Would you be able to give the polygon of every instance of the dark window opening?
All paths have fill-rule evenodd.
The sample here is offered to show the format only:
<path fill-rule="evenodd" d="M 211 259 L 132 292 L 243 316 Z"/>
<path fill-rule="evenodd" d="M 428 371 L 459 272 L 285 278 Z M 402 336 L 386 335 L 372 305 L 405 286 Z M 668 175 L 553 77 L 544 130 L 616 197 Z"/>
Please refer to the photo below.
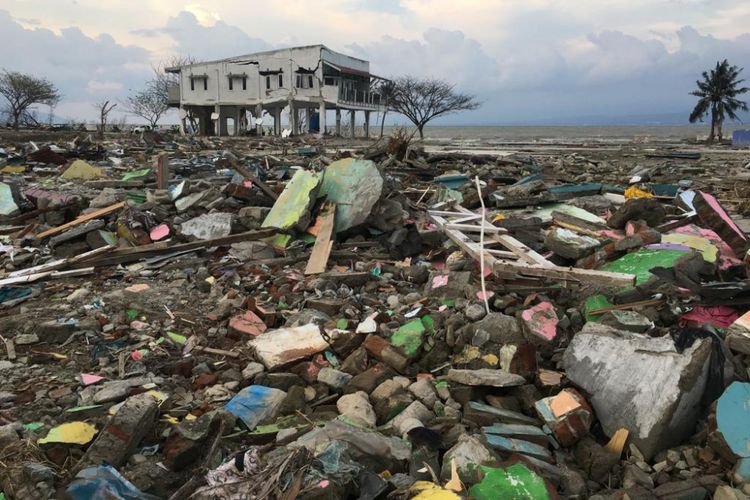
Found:
<path fill-rule="evenodd" d="M 312 75 L 308 75 L 308 84 L 309 88 L 314 88 L 313 76 Z"/>
<path fill-rule="evenodd" d="M 203 81 L 204 87 L 204 91 L 207 90 L 207 78 L 204 78 Z"/>
<path fill-rule="evenodd" d="M 194 85 L 195 80 L 191 78 L 190 81 L 191 92 L 195 90 L 195 83 Z"/>
<path fill-rule="evenodd" d="M 266 76 L 266 89 L 269 90 L 271 89 L 271 78 L 270 76 Z"/>
<path fill-rule="evenodd" d="M 229 77 L 228 82 L 228 87 L 230 91 L 233 90 L 233 78 L 231 77 Z"/>
<path fill-rule="evenodd" d="M 297 74 L 296 76 L 296 80 L 295 84 L 296 88 L 303 88 L 302 79 L 302 75 Z"/>
<path fill-rule="evenodd" d="M 279 88 L 283 88 L 283 74 L 279 74 L 278 77 L 278 84 Z"/>
<path fill-rule="evenodd" d="M 242 90 L 247 90 L 247 77 L 243 77 L 242 80 Z"/>
<path fill-rule="evenodd" d="M 336 85 L 335 80 L 333 77 L 326 77 L 324 80 L 324 85 L 328 86 L 332 86 Z"/>

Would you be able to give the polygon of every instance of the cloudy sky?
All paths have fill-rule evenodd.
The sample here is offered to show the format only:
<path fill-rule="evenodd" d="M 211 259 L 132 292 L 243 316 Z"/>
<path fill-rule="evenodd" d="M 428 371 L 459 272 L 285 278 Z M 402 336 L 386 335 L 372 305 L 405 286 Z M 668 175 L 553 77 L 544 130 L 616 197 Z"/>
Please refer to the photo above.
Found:
<path fill-rule="evenodd" d="M 382 76 L 395 76 L 405 72 L 448 79 L 462 90 L 476 94 L 483 104 L 480 110 L 451 117 L 444 124 L 493 124 L 684 121 L 695 98 L 688 95 L 700 73 L 723 58 L 750 71 L 750 2 L 743 0 L 403 0 L 290 0 L 275 2 L 213 0 L 196 3 L 167 0 L 0 0 L 0 68 L 43 75 L 56 83 L 65 96 L 55 113 L 68 118 L 94 119 L 94 102 L 104 99 L 119 100 L 148 79 L 152 66 L 174 55 L 190 55 L 198 59 L 215 59 L 278 47 L 322 43 L 335 50 L 371 60 L 371 71 Z"/>

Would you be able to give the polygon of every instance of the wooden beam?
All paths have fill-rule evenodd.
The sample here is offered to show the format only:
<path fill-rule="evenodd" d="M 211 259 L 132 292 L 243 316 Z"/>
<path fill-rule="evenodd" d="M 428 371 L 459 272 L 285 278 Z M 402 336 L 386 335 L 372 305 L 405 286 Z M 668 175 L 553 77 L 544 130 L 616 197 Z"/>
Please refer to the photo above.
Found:
<path fill-rule="evenodd" d="M 41 240 L 42 239 L 62 232 L 70 228 L 90 220 L 98 218 L 118 210 L 126 206 L 127 202 L 123 201 L 81 216 L 74 220 L 60 226 L 55 227 L 37 234 L 36 238 Z"/>
<path fill-rule="evenodd" d="M 327 211 L 326 215 L 320 216 L 322 220 L 319 231 L 304 273 L 305 275 L 318 274 L 325 272 L 327 264 L 333 243 L 331 239 L 333 233 L 335 213 L 335 204 L 331 203 L 324 207 Z"/>
<path fill-rule="evenodd" d="M 269 186 L 259 179 L 248 170 L 242 165 L 235 161 L 231 161 L 230 164 L 232 169 L 241 175 L 255 184 L 262 192 L 275 201 L 278 199 L 278 194 L 271 190 Z"/>

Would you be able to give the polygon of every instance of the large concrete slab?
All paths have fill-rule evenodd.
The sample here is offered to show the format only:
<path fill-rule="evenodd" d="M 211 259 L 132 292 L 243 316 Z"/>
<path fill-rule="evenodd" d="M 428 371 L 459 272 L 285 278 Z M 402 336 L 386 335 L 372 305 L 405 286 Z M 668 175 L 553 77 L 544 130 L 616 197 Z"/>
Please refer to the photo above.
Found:
<path fill-rule="evenodd" d="M 605 433 L 610 437 L 620 428 L 628 429 L 632 440 L 648 459 L 663 449 L 679 444 L 693 433 L 700 408 L 700 401 L 706 385 L 711 345 L 709 340 L 699 340 L 681 353 L 677 353 L 669 336 L 657 338 L 621 331 L 595 323 L 587 323 L 571 342 L 564 355 L 563 362 L 569 379 L 586 392 Z"/>
<path fill-rule="evenodd" d="M 383 178 L 374 162 L 367 160 L 348 158 L 331 163 L 325 170 L 319 196 L 326 196 L 328 200 L 336 204 L 335 232 L 340 232 L 360 224 L 364 223 L 382 194 Z"/>

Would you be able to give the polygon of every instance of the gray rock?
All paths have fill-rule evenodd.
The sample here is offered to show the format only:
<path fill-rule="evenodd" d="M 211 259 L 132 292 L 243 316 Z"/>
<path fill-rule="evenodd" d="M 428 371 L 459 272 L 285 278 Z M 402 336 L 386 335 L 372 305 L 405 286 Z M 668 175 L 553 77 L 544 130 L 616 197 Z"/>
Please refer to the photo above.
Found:
<path fill-rule="evenodd" d="M 438 396 L 431 380 L 426 378 L 422 378 L 409 386 L 409 390 L 412 394 L 429 408 L 432 408 L 438 400 Z"/>
<path fill-rule="evenodd" d="M 370 396 L 373 401 L 377 401 L 384 400 L 396 394 L 404 389 L 398 382 L 393 379 L 388 379 L 383 382 L 379 385 L 372 392 Z"/>
<path fill-rule="evenodd" d="M 361 425 L 369 427 L 374 427 L 377 419 L 374 409 L 370 403 L 366 393 L 361 390 L 355 393 L 342 396 L 337 403 L 337 408 L 340 414 L 353 421 Z"/>
<path fill-rule="evenodd" d="M 585 391 L 606 434 L 612 436 L 617 429 L 626 428 L 631 431 L 630 438 L 648 460 L 657 452 L 680 443 L 690 436 L 694 430 L 700 407 L 700 401 L 706 385 L 711 344 L 706 340 L 698 341 L 681 353 L 677 353 L 670 337 L 653 338 L 628 332 L 624 332 L 590 322 L 573 338 L 563 357 L 563 365 L 570 380 Z"/>
<path fill-rule="evenodd" d="M 470 334 L 473 337 L 480 330 L 486 331 L 489 335 L 489 339 L 493 342 L 502 344 L 516 343 L 526 341 L 518 321 L 515 317 L 510 316 L 500 313 L 490 313 L 481 320 L 469 326 Z"/>
<path fill-rule="evenodd" d="M 647 473 L 643 471 L 635 465 L 631 464 L 625 464 L 624 469 L 623 480 L 622 487 L 627 489 L 633 486 L 641 486 L 648 489 L 654 489 L 654 484 L 652 479 Z"/>
<path fill-rule="evenodd" d="M 579 234 L 569 229 L 558 227 L 554 227 L 547 232 L 544 244 L 556 254 L 562 257 L 570 259 L 580 259 L 594 252 L 600 245 L 600 241 L 592 237 Z"/>
<path fill-rule="evenodd" d="M 727 485 L 723 485 L 716 488 L 713 496 L 713 500 L 747 500 L 748 496 L 740 490 L 731 487 Z"/>
<path fill-rule="evenodd" d="M 478 321 L 486 316 L 486 310 L 484 305 L 476 304 L 469 304 L 465 310 L 465 314 L 468 320 L 473 321 Z"/>
<path fill-rule="evenodd" d="M 318 381 L 325 384 L 334 389 L 339 390 L 343 389 L 353 377 L 353 376 L 347 373 L 327 367 L 321 369 L 318 375 Z"/>
<path fill-rule="evenodd" d="M 204 214 L 184 222 L 181 226 L 180 233 L 186 236 L 192 236 L 200 240 L 207 240 L 227 236 L 231 233 L 231 228 L 233 217 L 232 213 L 218 212 Z"/>
<path fill-rule="evenodd" d="M 435 416 L 432 411 L 419 401 L 415 401 L 395 417 L 392 421 L 393 426 L 402 436 L 414 427 L 421 426 L 431 421 Z M 419 425 L 414 425 L 416 421 Z"/>
<path fill-rule="evenodd" d="M 461 384 L 472 386 L 510 387 L 523 385 L 526 381 L 522 376 L 510 373 L 502 370 L 486 369 L 471 370 L 455 369 L 450 369 L 447 376 L 449 381 Z"/>
<path fill-rule="evenodd" d="M 443 462 L 440 476 L 443 481 L 448 481 L 451 477 L 451 461 L 455 461 L 459 476 L 461 480 L 466 483 L 475 483 L 480 479 L 477 475 L 479 471 L 479 465 L 487 465 L 496 460 L 495 456 L 485 445 L 479 438 L 473 435 L 463 434 L 459 438 L 457 443 L 450 449 L 446 452 Z"/>

